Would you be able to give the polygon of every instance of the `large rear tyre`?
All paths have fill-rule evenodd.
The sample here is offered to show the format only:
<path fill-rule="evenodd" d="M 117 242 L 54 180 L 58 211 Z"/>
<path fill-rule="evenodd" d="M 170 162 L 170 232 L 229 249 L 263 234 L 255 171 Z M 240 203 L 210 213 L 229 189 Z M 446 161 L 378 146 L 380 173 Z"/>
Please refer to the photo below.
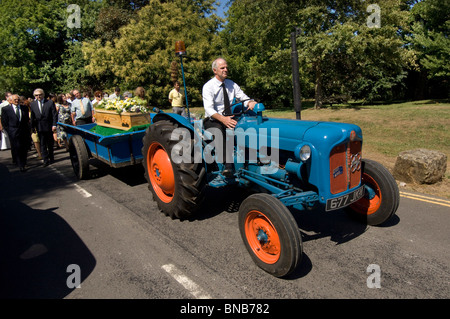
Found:
<path fill-rule="evenodd" d="M 263 193 L 258 193 L 250 196 L 244 200 L 239 209 L 239 227 L 242 238 L 247 249 L 255 263 L 263 270 L 277 277 L 283 277 L 293 272 L 299 264 L 301 260 L 303 250 L 302 245 L 301 235 L 296 222 L 291 213 L 283 203 L 271 195 Z"/>
<path fill-rule="evenodd" d="M 69 141 L 69 154 L 74 172 L 77 178 L 80 180 L 89 178 L 89 154 L 83 139 L 80 135 L 72 135 Z"/>
<path fill-rule="evenodd" d="M 143 140 L 143 145 L 142 152 L 144 157 L 143 164 L 145 172 L 145 177 L 147 180 L 154 199 L 157 203 L 159 208 L 165 215 L 169 216 L 173 219 L 188 219 L 196 212 L 203 200 L 203 190 L 206 184 L 206 171 L 202 163 L 194 163 L 192 133 L 186 129 L 188 141 L 171 140 L 172 132 L 179 127 L 178 124 L 167 120 L 161 120 L 149 126 Z M 174 162 L 170 155 L 179 153 L 186 149 L 190 149 L 189 160 L 179 162 Z M 178 147 L 183 143 L 188 143 L 189 147 Z"/>
<path fill-rule="evenodd" d="M 380 225 L 392 217 L 398 208 L 400 199 L 398 187 L 396 181 L 387 169 L 379 163 L 371 160 L 365 159 L 362 164 L 362 182 L 366 188 L 364 197 L 344 209 L 352 217 L 368 225 Z"/>

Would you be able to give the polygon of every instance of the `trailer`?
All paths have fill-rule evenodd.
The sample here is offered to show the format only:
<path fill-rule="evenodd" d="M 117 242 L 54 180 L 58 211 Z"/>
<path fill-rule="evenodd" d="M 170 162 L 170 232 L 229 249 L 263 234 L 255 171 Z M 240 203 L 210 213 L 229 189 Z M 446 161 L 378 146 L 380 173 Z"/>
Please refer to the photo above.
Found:
<path fill-rule="evenodd" d="M 138 164 L 142 162 L 143 158 L 142 151 L 142 141 L 148 125 L 133 131 L 126 131 L 120 132 L 110 135 L 101 135 L 96 132 L 97 124 L 95 123 L 77 126 L 61 123 L 57 123 L 65 130 L 69 144 L 68 148 L 72 165 L 74 172 L 78 179 L 87 179 L 89 176 L 89 162 L 90 158 L 95 158 L 114 168 L 118 168 Z M 150 121 L 154 115 L 150 114 Z"/>

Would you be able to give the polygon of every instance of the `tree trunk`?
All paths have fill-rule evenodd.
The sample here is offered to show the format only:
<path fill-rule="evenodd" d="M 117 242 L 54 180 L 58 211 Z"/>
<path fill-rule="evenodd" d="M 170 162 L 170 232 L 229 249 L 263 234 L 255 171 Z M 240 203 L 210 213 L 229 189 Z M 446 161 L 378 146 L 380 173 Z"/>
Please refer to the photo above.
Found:
<path fill-rule="evenodd" d="M 314 67 L 315 69 L 315 78 L 316 76 L 315 83 L 315 109 L 319 109 L 321 108 L 323 103 L 322 88 L 322 72 L 320 68 L 320 61 L 319 61 L 317 62 L 316 62 Z"/>

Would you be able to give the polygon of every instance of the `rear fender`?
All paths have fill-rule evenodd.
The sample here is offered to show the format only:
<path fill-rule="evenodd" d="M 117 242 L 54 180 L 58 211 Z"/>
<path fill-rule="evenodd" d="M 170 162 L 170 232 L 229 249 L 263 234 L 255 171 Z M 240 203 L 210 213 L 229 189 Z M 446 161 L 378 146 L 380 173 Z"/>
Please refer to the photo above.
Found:
<path fill-rule="evenodd" d="M 208 139 L 203 136 L 204 132 L 203 127 L 203 120 L 196 120 L 192 123 L 187 119 L 179 114 L 171 113 L 166 113 L 160 112 L 155 115 L 152 119 L 152 124 L 162 120 L 167 120 L 179 124 L 179 126 L 187 129 L 193 133 L 194 142 L 194 146 L 196 150 L 202 150 L 202 158 L 203 156 L 203 150 L 205 146 L 204 139 Z"/>
<path fill-rule="evenodd" d="M 168 120 L 172 122 L 176 122 L 182 126 L 187 128 L 193 131 L 195 129 L 194 128 L 190 122 L 184 117 L 178 114 L 174 113 L 162 113 L 162 112 L 154 115 L 152 119 L 152 123 L 155 123 L 161 120 Z"/>

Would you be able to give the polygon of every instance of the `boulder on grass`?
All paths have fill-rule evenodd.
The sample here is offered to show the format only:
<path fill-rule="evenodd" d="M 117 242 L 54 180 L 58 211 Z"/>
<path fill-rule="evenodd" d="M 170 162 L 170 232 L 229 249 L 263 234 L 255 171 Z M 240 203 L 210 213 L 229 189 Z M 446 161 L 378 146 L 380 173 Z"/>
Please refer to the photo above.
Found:
<path fill-rule="evenodd" d="M 397 157 L 393 172 L 395 179 L 408 183 L 427 184 L 433 184 L 440 181 L 445 174 L 447 166 L 447 156 L 443 153 L 438 151 L 425 149 L 417 149 L 401 152 Z"/>

